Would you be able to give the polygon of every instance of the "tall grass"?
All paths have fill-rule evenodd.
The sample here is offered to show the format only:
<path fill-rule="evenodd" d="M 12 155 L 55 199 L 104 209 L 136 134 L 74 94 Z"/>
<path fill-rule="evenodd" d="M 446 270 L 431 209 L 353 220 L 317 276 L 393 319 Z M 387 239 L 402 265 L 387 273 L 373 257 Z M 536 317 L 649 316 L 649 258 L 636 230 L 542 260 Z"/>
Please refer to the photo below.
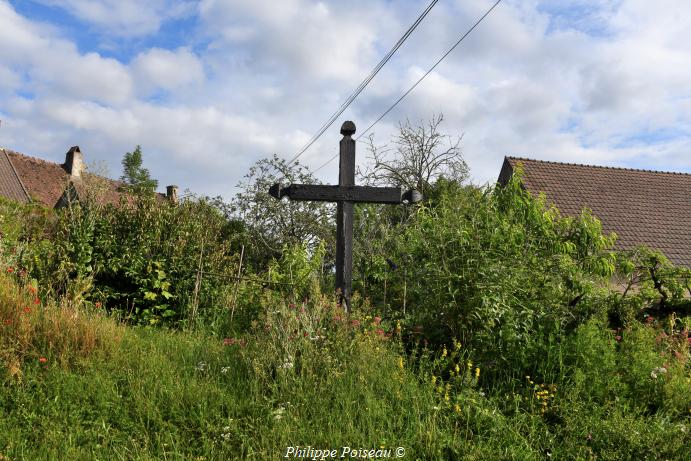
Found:
<path fill-rule="evenodd" d="M 40 299 L 37 288 L 22 277 L 15 276 L 14 270 L 8 269 L 4 273 L 0 273 L 0 360 L 5 366 L 9 375 L 19 379 L 22 375 L 22 362 L 37 361 L 45 365 L 56 362 L 64 366 L 87 358 L 96 353 L 113 353 L 125 331 L 124 327 L 96 312 L 89 312 L 78 304 L 64 299 L 57 301 Z"/>
<path fill-rule="evenodd" d="M 688 346 L 678 333 L 662 337 L 662 325 L 641 325 L 619 332 L 607 331 L 597 319 L 582 326 L 568 339 L 550 346 L 550 356 L 529 375 L 514 381 L 491 383 L 469 349 L 459 342 L 434 352 L 421 344 L 406 352 L 402 339 L 406 328 L 358 306 L 359 315 L 348 317 L 328 297 L 298 304 L 282 301 L 275 292 L 267 292 L 260 312 L 264 312 L 245 336 L 229 338 L 212 337 L 207 334 L 121 326 L 111 319 L 68 302 L 36 301 L 33 289 L 18 284 L 14 274 L 0 276 L 2 318 L 12 322 L 2 326 L 2 364 L 0 396 L 0 460 L 108 459 L 173 460 L 284 459 L 288 447 L 405 449 L 405 459 L 439 460 L 650 459 L 685 459 L 691 438 Z"/>

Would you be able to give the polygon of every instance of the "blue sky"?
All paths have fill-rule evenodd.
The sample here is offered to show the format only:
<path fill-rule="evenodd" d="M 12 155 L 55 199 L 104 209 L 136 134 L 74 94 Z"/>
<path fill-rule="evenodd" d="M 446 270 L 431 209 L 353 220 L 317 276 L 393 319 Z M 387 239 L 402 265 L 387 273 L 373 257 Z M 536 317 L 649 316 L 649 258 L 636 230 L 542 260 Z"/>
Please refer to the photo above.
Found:
<path fill-rule="evenodd" d="M 290 159 L 369 72 L 429 2 L 420 1 L 355 0 L 351 1 L 267 0 L 0 0 L 0 146 L 58 162 L 70 146 L 78 144 L 94 167 L 118 178 L 122 154 L 141 143 L 146 165 L 162 185 L 174 183 L 202 194 L 232 196 L 236 184 L 254 161 L 276 153 Z M 518 155 L 547 160 L 691 172 L 691 2 L 629 0 L 507 0 L 396 109 L 374 128 L 376 144 L 388 143 L 400 120 L 422 121 L 443 112 L 443 130 L 451 136 L 463 135 L 462 148 L 476 184 L 496 180 L 504 155 Z M 315 169 L 336 151 L 340 122 L 350 118 L 363 130 L 439 58 L 493 2 L 482 0 L 440 0 L 419 28 L 342 117 L 301 159 Z M 318 172 L 323 181 L 336 181 L 335 165 Z M 359 146 L 358 162 L 367 162 L 366 148 Z"/>

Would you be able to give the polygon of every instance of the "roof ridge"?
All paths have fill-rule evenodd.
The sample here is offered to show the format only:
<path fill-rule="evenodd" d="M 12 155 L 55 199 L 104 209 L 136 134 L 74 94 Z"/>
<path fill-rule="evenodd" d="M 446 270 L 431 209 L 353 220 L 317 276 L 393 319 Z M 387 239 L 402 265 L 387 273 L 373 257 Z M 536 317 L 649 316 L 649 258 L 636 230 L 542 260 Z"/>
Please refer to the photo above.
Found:
<path fill-rule="evenodd" d="M 525 160 L 535 162 L 562 165 L 577 166 L 581 167 L 606 169 L 615 170 L 621 170 L 639 172 L 667 174 L 687 176 L 691 176 L 691 173 L 670 171 L 666 171 L 634 168 L 618 167 L 578 163 L 566 162 L 561 162 L 546 160 L 533 159 L 525 157 L 505 156 L 506 159 L 519 160 Z"/>
<path fill-rule="evenodd" d="M 61 167 L 65 164 L 59 163 L 32 156 L 16 151 L 9 149 L 5 148 L 6 153 L 13 154 L 23 157 L 28 160 L 35 161 L 41 163 L 49 164 L 54 165 Z"/>

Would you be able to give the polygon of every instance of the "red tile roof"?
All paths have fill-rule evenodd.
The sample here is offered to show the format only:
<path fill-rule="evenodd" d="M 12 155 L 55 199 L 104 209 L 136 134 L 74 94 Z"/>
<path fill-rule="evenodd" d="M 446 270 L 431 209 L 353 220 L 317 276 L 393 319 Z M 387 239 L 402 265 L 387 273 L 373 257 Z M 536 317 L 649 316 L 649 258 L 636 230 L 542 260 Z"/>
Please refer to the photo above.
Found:
<path fill-rule="evenodd" d="M 584 207 L 588 207 L 601 220 L 604 232 L 615 232 L 618 236 L 616 249 L 631 249 L 641 244 L 660 250 L 675 264 L 691 268 L 691 174 L 595 166 L 544 161 L 506 156 L 499 179 L 500 184 L 506 182 L 519 163 L 524 169 L 523 186 L 533 194 L 544 192 L 549 202 L 553 203 L 564 215 L 577 216 Z"/>
<path fill-rule="evenodd" d="M 58 205 L 69 184 L 72 184 L 79 197 L 84 197 L 86 193 L 86 186 L 92 183 L 93 194 L 100 203 L 109 204 L 119 204 L 123 182 L 87 173 L 82 173 L 81 178 L 72 178 L 63 164 L 59 164 L 32 157 L 6 149 L 0 149 L 0 195 L 23 202 L 35 201 L 52 208 Z"/>
<path fill-rule="evenodd" d="M 66 188 L 69 182 L 70 176 L 61 165 L 8 150 L 5 150 L 13 166 L 32 200 L 37 201 L 49 207 L 54 207 Z"/>

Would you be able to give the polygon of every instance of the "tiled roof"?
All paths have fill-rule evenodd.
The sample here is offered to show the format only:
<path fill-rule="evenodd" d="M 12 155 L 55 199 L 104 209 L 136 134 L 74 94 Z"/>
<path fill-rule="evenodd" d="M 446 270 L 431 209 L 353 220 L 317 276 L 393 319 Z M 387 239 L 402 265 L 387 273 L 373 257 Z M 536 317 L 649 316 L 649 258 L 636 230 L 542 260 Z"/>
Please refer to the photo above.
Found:
<path fill-rule="evenodd" d="M 28 156 L 12 151 L 6 150 L 9 158 L 14 168 L 25 187 L 31 199 L 39 202 L 49 207 L 54 207 L 57 202 L 63 193 L 69 182 L 70 176 L 63 167 L 59 164 Z"/>
<path fill-rule="evenodd" d="M 691 268 L 691 174 L 605 167 L 543 161 L 506 156 L 499 179 L 500 183 L 505 183 L 518 164 L 522 164 L 524 172 L 523 183 L 525 188 L 532 193 L 544 192 L 549 202 L 555 204 L 563 215 L 577 216 L 584 207 L 588 207 L 601 220 L 604 232 L 615 232 L 618 236 L 616 247 L 620 249 L 630 249 L 642 244 L 660 250 L 675 264 Z"/>
<path fill-rule="evenodd" d="M 22 183 L 7 154 L 4 149 L 0 149 L 0 195 L 20 202 L 26 203 L 30 200 L 29 196 Z"/>
<path fill-rule="evenodd" d="M 0 195 L 23 202 L 35 201 L 53 209 L 58 203 L 71 182 L 79 197 L 85 197 L 87 185 L 95 185 L 91 189 L 99 202 L 106 204 L 118 204 L 120 200 L 122 182 L 83 172 L 81 178 L 71 178 L 64 165 L 32 157 L 6 149 L 0 149 Z"/>

